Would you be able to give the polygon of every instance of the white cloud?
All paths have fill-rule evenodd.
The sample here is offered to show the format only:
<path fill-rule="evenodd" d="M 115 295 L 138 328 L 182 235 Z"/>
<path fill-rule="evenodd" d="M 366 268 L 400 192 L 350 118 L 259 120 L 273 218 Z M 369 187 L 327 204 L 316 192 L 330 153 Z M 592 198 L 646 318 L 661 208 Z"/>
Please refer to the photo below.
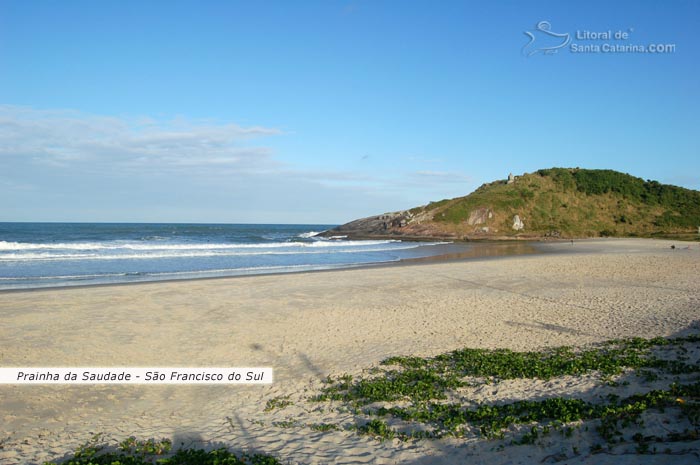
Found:
<path fill-rule="evenodd" d="M 41 110 L 28 107 L 0 105 L 0 196 L 10 200 L 13 208 L 0 213 L 0 220 L 156 221 L 293 222 L 343 222 L 381 212 L 409 208 L 439 197 L 464 195 L 469 177 L 446 171 L 417 171 L 406 166 L 381 168 L 369 162 L 352 169 L 336 169 L 332 164 L 324 163 L 325 169 L 310 164 L 300 153 L 276 153 L 264 143 L 266 138 L 279 136 L 300 138 L 295 133 L 259 126 L 244 127 L 232 123 L 182 118 L 156 119 L 147 116 L 127 117 L 102 116 L 71 110 Z M 312 139 L 297 142 L 313 144 Z"/>
<path fill-rule="evenodd" d="M 253 139 L 282 134 L 278 129 L 255 126 L 245 127 L 230 123 L 220 124 L 208 121 L 192 121 L 181 118 L 159 122 L 149 117 L 129 118 L 107 117 L 82 113 L 72 110 L 39 110 L 28 107 L 0 105 L 0 156 L 13 158 L 23 162 L 75 169 L 88 168 L 92 171 L 96 168 L 123 171 L 134 169 L 152 171 L 215 167 L 224 167 L 241 170 L 261 169 L 273 164 L 268 148 L 249 144 Z"/>

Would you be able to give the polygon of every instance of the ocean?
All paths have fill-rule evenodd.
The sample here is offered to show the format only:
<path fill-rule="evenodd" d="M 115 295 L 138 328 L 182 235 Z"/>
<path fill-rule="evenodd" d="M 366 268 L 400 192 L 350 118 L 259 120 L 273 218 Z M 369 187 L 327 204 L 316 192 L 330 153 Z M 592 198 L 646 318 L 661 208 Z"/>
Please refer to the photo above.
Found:
<path fill-rule="evenodd" d="M 404 242 L 397 240 L 348 240 L 342 236 L 329 239 L 313 237 L 319 232 L 329 229 L 334 225 L 207 224 L 118 224 L 96 223 L 0 223 L 0 290 L 135 282 L 335 269 L 438 255 L 445 252 L 447 243 L 429 242 Z"/>

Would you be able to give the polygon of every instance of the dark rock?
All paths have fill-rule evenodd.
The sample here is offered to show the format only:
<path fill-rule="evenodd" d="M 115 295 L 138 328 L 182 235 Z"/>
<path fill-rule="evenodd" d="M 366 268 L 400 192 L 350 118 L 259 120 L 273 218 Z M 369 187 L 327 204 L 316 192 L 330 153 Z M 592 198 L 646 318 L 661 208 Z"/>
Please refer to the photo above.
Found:
<path fill-rule="evenodd" d="M 398 229 L 403 228 L 408 225 L 413 216 L 408 212 L 396 212 L 359 219 L 345 224 L 319 234 L 319 236 L 326 237 L 342 235 L 361 237 L 376 235 L 384 235 L 393 233 L 392 229 Z"/>

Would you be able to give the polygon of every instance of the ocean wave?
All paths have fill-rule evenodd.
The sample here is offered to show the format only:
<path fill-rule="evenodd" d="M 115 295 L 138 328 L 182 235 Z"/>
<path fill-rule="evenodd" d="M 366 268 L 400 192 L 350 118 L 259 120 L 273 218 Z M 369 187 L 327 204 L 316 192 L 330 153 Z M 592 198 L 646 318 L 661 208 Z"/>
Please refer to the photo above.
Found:
<path fill-rule="evenodd" d="M 298 234 L 297 237 L 306 239 L 311 238 L 313 238 L 317 235 L 321 233 L 321 231 L 308 231 L 310 232 L 306 232 Z"/>
<path fill-rule="evenodd" d="M 311 250 L 297 251 L 284 250 L 251 252 L 253 251 L 209 250 L 199 250 L 159 251 L 153 250 L 147 253 L 136 254 L 132 253 L 117 254 L 111 253 L 100 254 L 96 253 L 52 253 L 48 252 L 40 253 L 6 253 L 0 254 L 0 262 L 54 261 L 71 260 L 133 260 L 156 259 L 193 258 L 246 256 L 279 255 L 307 255 L 330 254 L 352 254 L 378 252 L 387 252 L 411 249 L 425 244 L 403 243 L 392 247 L 367 247 L 361 248 L 355 247 L 345 250 Z"/>
<path fill-rule="evenodd" d="M 235 249 L 260 249 L 296 247 L 300 248 L 315 247 L 360 247 L 362 246 L 398 243 L 402 241 L 396 240 L 354 241 L 327 241 L 299 242 L 279 242 L 255 244 L 251 243 L 177 243 L 173 244 L 153 243 L 140 243 L 115 241 L 111 242 L 77 243 L 28 243 L 0 241 L 0 252 L 7 252 L 27 250 L 70 250 L 83 251 L 123 249 L 144 251 L 153 250 L 190 250 Z"/>

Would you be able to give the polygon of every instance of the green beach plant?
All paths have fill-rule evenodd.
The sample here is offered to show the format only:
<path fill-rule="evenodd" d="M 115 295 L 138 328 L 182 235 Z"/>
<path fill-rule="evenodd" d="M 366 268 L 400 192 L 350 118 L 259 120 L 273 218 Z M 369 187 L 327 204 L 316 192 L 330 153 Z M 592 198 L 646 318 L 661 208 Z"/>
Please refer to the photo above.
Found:
<path fill-rule="evenodd" d="M 132 436 L 120 442 L 115 451 L 110 451 L 109 445 L 102 442 L 102 435 L 97 435 L 77 449 L 73 456 L 61 462 L 61 465 L 205 465 L 282 465 L 280 461 L 272 456 L 256 453 L 234 453 L 222 448 L 208 451 L 201 449 L 180 449 L 171 454 L 172 442 L 168 439 L 158 440 L 154 439 L 140 440 Z M 45 462 L 45 465 L 59 465 L 55 462 Z"/>
<path fill-rule="evenodd" d="M 314 402 L 333 401 L 352 406 L 358 414 L 358 433 L 382 439 L 410 439 L 479 436 L 491 439 L 505 438 L 505 431 L 526 431 L 511 441 L 515 444 L 531 444 L 557 429 L 568 438 L 579 425 L 590 425 L 609 446 L 623 441 L 626 429 L 643 427 L 643 415 L 648 411 L 678 410 L 697 429 L 700 407 L 692 400 L 700 396 L 699 363 L 689 363 L 686 345 L 697 346 L 700 335 L 678 338 L 635 338 L 614 340 L 583 350 L 562 347 L 540 351 L 520 352 L 503 349 L 490 350 L 465 348 L 429 358 L 395 356 L 382 361 L 379 369 L 368 370 L 368 375 L 355 377 L 347 375 L 327 379 L 319 394 L 309 399 Z M 613 379 L 623 373 L 639 376 L 643 380 L 652 381 L 681 376 L 691 376 L 691 383 L 672 383 L 668 388 L 624 397 L 610 393 L 603 402 L 590 402 L 574 398 L 554 397 L 541 400 L 519 400 L 496 404 L 479 404 L 447 401 L 456 397 L 459 390 L 474 384 L 495 383 L 514 378 L 547 380 L 563 376 L 578 376 L 595 374 L 603 382 L 624 386 L 629 382 L 616 383 Z M 404 422 L 407 426 L 400 431 L 388 426 L 391 418 Z M 670 434 L 665 440 L 673 441 L 675 437 Z M 656 356 L 657 351 L 665 351 L 663 356 Z"/>
<path fill-rule="evenodd" d="M 289 400 L 290 396 L 286 395 L 287 396 L 281 396 L 270 399 L 266 402 L 266 405 L 264 411 L 266 412 L 270 412 L 276 409 L 283 408 L 293 404 L 293 402 Z"/>

